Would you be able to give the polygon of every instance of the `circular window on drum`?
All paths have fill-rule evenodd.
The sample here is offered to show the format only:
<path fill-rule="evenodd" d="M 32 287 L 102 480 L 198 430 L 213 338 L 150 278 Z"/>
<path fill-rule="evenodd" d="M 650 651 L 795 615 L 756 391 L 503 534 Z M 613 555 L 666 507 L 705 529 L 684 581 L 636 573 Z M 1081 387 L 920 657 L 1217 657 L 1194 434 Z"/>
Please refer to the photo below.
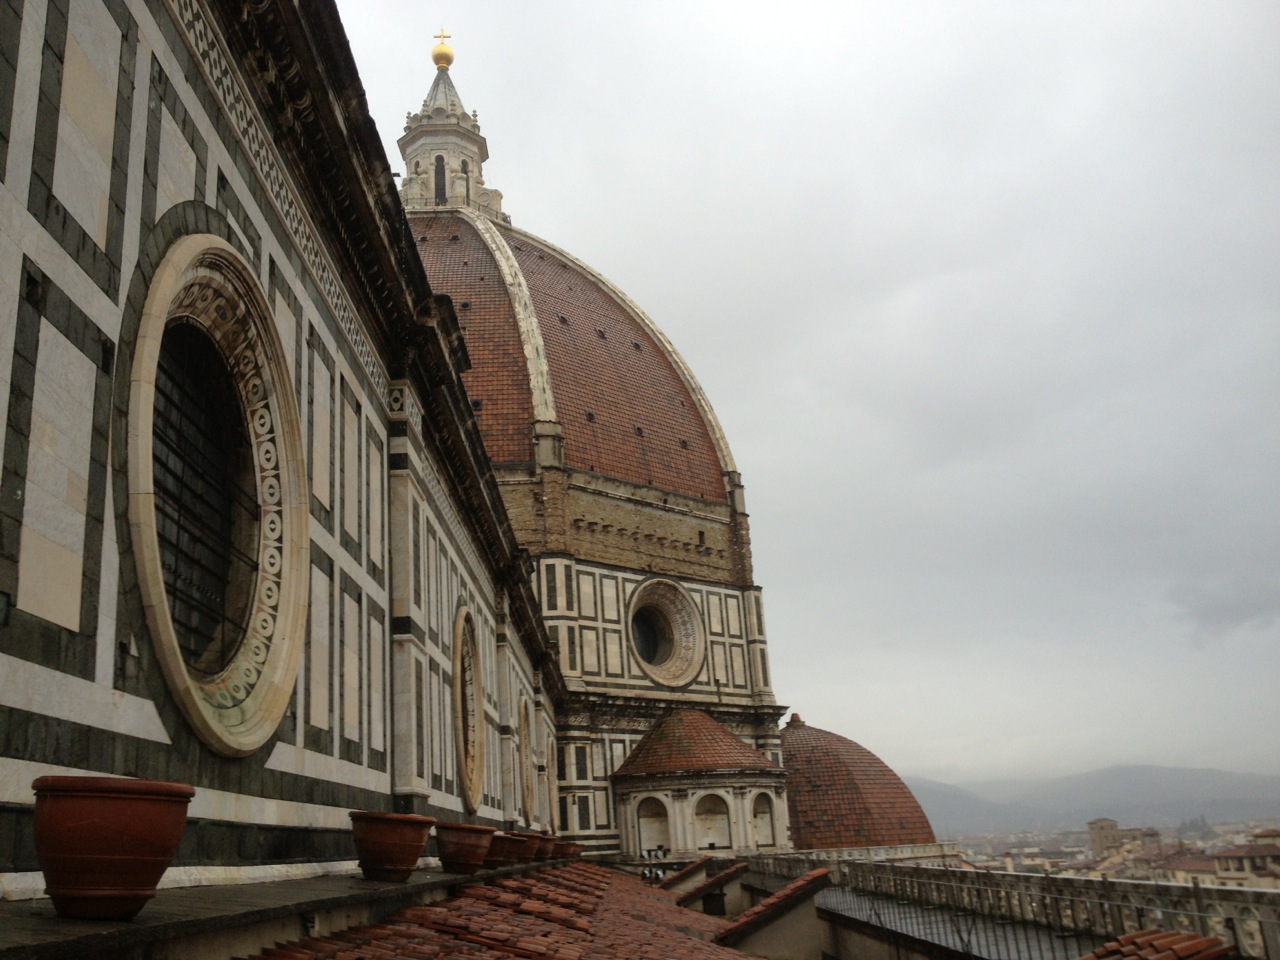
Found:
<path fill-rule="evenodd" d="M 672 580 L 652 579 L 640 585 L 630 598 L 628 622 L 631 650 L 642 671 L 655 681 L 667 686 L 684 686 L 692 682 L 702 669 L 705 655 L 705 646 L 701 621 L 697 608 L 685 590 Z"/>
<path fill-rule="evenodd" d="M 129 443 L 130 522 L 143 602 L 161 668 L 185 715 L 203 741 L 223 755 L 243 756 L 261 747 L 278 726 L 296 679 L 307 607 L 307 492 L 300 424 L 288 367 L 265 301 L 251 271 L 228 245 L 212 237 L 187 237 L 173 246 L 154 276 L 139 325 L 130 380 Z"/>

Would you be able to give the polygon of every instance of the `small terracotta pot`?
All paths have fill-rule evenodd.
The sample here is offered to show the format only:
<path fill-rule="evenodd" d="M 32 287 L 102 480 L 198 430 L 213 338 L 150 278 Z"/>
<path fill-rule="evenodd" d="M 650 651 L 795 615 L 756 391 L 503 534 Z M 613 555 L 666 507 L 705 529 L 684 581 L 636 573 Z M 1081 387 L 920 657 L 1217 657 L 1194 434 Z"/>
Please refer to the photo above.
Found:
<path fill-rule="evenodd" d="M 572 854 L 572 849 L 573 845 L 570 841 L 556 839 L 553 849 L 551 859 L 557 860 L 568 859 Z"/>
<path fill-rule="evenodd" d="M 437 844 L 442 867 L 445 872 L 471 875 L 475 873 L 483 866 L 491 840 L 496 831 L 496 827 L 443 822 L 437 822 L 436 827 Z"/>
<path fill-rule="evenodd" d="M 495 869 L 506 865 L 509 861 L 508 854 L 514 838 L 507 834 L 495 834 L 492 838 L 482 866 L 486 869 Z"/>
<path fill-rule="evenodd" d="M 534 861 L 542 838 L 539 834 L 518 832 L 510 834 L 523 841 L 523 845 L 512 845 L 516 863 L 526 863 Z"/>
<path fill-rule="evenodd" d="M 46 890 L 58 915 L 67 918 L 125 920 L 133 918 L 156 893 L 156 886 L 176 854 L 185 829 L 187 808 L 195 790 L 186 784 L 112 777 L 44 776 L 35 780 L 34 838 L 37 858 L 45 877 Z"/>
<path fill-rule="evenodd" d="M 545 861 L 550 859 L 556 842 L 556 837 L 549 835 L 544 835 L 540 837 L 538 846 L 534 855 L 535 861 Z"/>
<path fill-rule="evenodd" d="M 357 811 L 351 811 L 352 833 L 361 871 L 367 879 L 388 882 L 404 882 L 410 877 L 423 853 L 434 819 L 418 815 Z"/>

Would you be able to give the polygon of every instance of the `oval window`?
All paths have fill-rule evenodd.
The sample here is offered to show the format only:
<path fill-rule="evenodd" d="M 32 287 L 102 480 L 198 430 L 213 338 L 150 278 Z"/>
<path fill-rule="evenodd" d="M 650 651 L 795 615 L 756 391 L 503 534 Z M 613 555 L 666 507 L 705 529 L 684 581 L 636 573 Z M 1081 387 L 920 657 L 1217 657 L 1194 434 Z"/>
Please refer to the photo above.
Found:
<path fill-rule="evenodd" d="M 243 757 L 267 743 L 287 709 L 298 670 L 307 619 L 310 544 L 302 431 L 288 363 L 264 296 L 251 269 L 225 240 L 196 234 L 175 242 L 153 275 L 132 342 L 131 375 L 117 387 L 118 408 L 127 408 L 127 461 L 131 539 L 142 604 L 161 669 L 184 714 L 202 740 L 220 754 Z"/>
<path fill-rule="evenodd" d="M 200 327 L 181 321 L 170 324 L 163 336 L 156 373 L 152 463 L 155 494 L 156 528 L 166 593 L 181 656 L 191 670 L 211 677 L 229 666 L 243 638 L 251 601 L 258 521 L 253 456 L 243 414 L 228 368 L 214 342 Z"/>

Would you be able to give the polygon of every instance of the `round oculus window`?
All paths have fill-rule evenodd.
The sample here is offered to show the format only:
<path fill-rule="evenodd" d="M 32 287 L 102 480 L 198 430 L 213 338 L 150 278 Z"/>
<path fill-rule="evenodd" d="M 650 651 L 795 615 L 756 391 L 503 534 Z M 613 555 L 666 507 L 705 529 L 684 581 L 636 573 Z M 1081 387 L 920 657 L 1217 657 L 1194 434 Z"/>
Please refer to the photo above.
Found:
<path fill-rule="evenodd" d="M 159 663 L 180 707 L 200 738 L 221 755 L 242 756 L 257 750 L 272 736 L 286 709 L 297 676 L 307 615 L 309 551 L 306 481 L 301 427 L 288 364 L 264 297 L 250 269 L 226 242 L 212 236 L 190 236 L 175 242 L 154 274 L 138 324 L 129 381 L 120 385 L 128 398 L 129 520 L 143 606 Z"/>
<path fill-rule="evenodd" d="M 653 666 L 660 666 L 669 660 L 674 650 L 673 631 L 668 617 L 660 607 L 653 604 L 647 604 L 637 609 L 632 615 L 631 621 L 632 638 L 636 654 L 644 662 Z"/>
<path fill-rule="evenodd" d="M 693 681 L 702 669 L 705 657 L 705 643 L 698 609 L 686 591 L 674 581 L 655 578 L 642 583 L 632 595 L 629 605 L 629 629 L 631 650 L 641 670 L 653 680 L 666 686 L 685 686 Z"/>

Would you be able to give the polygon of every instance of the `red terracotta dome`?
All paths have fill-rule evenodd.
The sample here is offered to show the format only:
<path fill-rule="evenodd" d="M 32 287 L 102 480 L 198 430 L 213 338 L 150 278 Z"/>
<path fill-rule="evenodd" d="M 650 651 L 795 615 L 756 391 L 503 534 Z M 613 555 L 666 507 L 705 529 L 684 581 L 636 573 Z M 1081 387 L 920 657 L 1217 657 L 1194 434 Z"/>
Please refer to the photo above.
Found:
<path fill-rule="evenodd" d="M 703 773 L 717 771 L 759 770 L 780 772 L 780 768 L 704 712 L 690 708 L 673 711 L 657 721 L 632 750 L 613 775 L 619 777 L 677 773 Z"/>
<path fill-rule="evenodd" d="M 797 849 L 825 849 L 929 843 L 937 842 L 924 811 L 900 777 L 873 753 L 845 737 L 804 724 L 796 713 L 780 733 L 787 783 L 792 842 Z"/>
<path fill-rule="evenodd" d="M 562 430 L 564 466 L 717 503 L 726 500 L 725 473 L 736 469 L 715 416 L 687 366 L 664 335 L 635 304 L 592 269 L 556 247 L 532 235 L 464 209 L 449 208 L 408 214 L 420 257 L 434 287 L 451 295 L 473 365 L 463 377 L 490 457 L 496 465 L 521 465 L 534 460 L 534 422 L 556 422 Z"/>

